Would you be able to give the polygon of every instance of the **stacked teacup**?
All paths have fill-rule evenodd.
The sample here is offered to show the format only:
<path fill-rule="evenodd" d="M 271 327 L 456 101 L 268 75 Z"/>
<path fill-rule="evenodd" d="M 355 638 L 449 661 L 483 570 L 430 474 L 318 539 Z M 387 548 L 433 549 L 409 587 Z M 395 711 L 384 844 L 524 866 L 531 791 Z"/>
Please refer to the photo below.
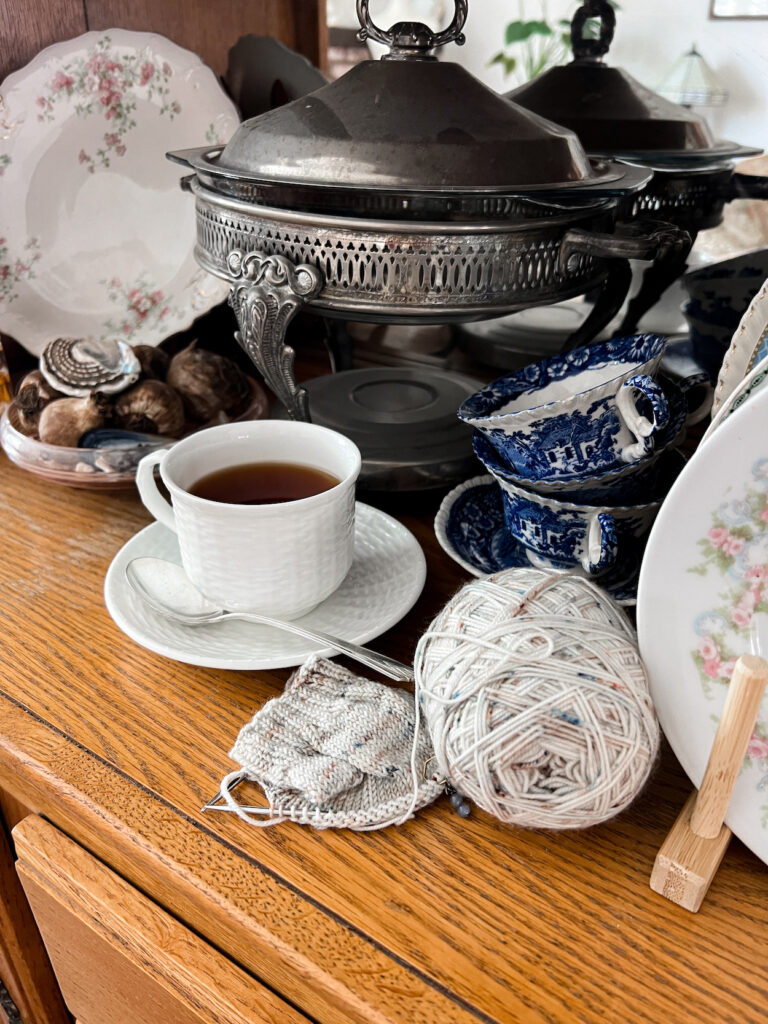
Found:
<path fill-rule="evenodd" d="M 533 566 L 579 572 L 606 584 L 636 580 L 645 539 L 662 501 L 685 461 L 676 449 L 684 434 L 687 411 L 683 390 L 657 374 L 667 339 L 657 335 L 636 335 L 589 346 L 527 366 L 480 389 L 459 408 L 459 418 L 475 427 L 474 451 L 500 486 L 507 530 Z"/>

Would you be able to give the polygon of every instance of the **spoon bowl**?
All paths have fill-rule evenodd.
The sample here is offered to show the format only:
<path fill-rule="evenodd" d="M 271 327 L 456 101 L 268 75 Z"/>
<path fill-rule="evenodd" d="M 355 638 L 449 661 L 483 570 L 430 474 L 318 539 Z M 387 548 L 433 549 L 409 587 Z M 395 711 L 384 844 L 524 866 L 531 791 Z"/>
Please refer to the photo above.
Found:
<path fill-rule="evenodd" d="M 316 642 L 324 648 L 331 648 L 397 681 L 411 681 L 414 669 L 384 655 L 348 641 L 301 625 L 300 621 L 285 621 L 250 612 L 228 611 L 209 601 L 192 583 L 181 566 L 168 560 L 152 557 L 140 557 L 130 561 L 125 570 L 127 582 L 133 591 L 152 609 L 167 618 L 185 626 L 194 627 L 205 626 L 233 619 L 240 619 L 290 632 Z"/>

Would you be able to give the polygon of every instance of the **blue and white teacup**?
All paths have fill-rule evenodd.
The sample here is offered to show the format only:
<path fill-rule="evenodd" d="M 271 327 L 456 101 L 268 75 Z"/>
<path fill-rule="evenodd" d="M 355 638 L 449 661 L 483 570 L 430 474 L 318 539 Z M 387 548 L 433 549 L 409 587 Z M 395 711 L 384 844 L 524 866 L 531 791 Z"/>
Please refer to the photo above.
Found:
<path fill-rule="evenodd" d="M 687 462 L 685 456 L 671 445 L 637 467 L 635 471 L 620 475 L 614 472 L 598 478 L 587 478 L 568 484 L 549 485 L 542 481 L 532 484 L 517 477 L 506 465 L 499 453 L 479 431 L 474 431 L 473 448 L 477 457 L 494 477 L 561 502 L 575 503 L 581 505 L 598 505 L 608 507 L 651 503 L 663 500 Z"/>
<path fill-rule="evenodd" d="M 557 500 L 528 490 L 492 473 L 501 488 L 506 526 L 512 536 L 525 548 L 532 564 L 538 567 L 560 569 L 581 569 L 591 576 L 597 576 L 613 568 L 622 558 L 635 558 L 651 527 L 661 504 L 660 500 L 643 504 L 626 506 L 590 505 Z"/>
<path fill-rule="evenodd" d="M 658 335 L 635 335 L 580 348 L 564 355 L 537 362 L 482 388 L 463 403 L 458 412 L 460 418 L 484 433 L 519 477 L 533 483 L 540 480 L 565 480 L 601 474 L 645 459 L 653 452 L 656 435 L 669 421 L 669 410 L 664 392 L 652 378 L 663 355 L 666 339 Z"/>

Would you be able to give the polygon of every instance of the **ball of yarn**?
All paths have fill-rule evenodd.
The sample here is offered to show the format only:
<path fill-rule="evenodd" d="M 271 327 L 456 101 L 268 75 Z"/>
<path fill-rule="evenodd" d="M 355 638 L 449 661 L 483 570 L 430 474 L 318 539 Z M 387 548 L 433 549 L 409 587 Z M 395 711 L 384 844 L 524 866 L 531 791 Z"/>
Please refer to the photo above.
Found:
<path fill-rule="evenodd" d="M 510 569 L 465 585 L 447 604 L 418 643 L 414 673 L 422 711 L 441 773 L 462 794 L 502 821 L 522 826 L 553 829 L 589 827 L 624 810 L 644 785 L 658 751 L 659 730 L 634 632 L 624 611 L 592 581 L 571 575 L 553 575 L 534 569 Z"/>

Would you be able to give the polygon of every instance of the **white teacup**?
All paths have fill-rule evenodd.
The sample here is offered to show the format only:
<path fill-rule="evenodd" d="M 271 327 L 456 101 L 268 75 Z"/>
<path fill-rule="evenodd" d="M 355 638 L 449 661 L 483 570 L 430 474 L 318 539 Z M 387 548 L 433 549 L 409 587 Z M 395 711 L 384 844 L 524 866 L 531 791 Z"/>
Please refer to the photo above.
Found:
<path fill-rule="evenodd" d="M 337 589 L 349 570 L 353 558 L 355 483 L 361 467 L 360 449 L 343 435 L 324 427 L 304 422 L 264 420 L 228 424 L 204 429 L 165 449 L 146 455 L 138 465 L 136 481 L 142 501 L 157 520 L 177 534 L 182 564 L 188 576 L 203 594 L 225 609 L 255 611 L 286 619 L 302 617 Z M 211 500 L 189 493 L 203 478 L 217 471 L 258 462 L 295 464 L 323 471 L 340 481 L 323 492 L 294 500 L 269 504 L 237 504 Z M 153 476 L 156 465 L 170 494 L 172 506 L 161 494 Z"/>

